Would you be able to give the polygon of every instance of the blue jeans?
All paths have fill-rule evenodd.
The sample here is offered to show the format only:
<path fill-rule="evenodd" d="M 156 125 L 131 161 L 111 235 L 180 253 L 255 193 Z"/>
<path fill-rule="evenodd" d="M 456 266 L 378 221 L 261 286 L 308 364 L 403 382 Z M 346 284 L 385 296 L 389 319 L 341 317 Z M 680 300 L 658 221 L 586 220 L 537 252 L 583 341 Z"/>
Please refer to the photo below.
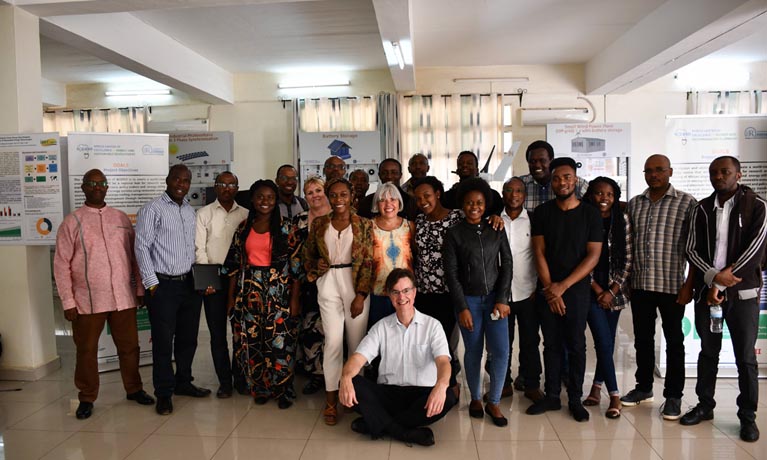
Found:
<path fill-rule="evenodd" d="M 490 385 L 488 397 L 488 403 L 499 404 L 509 358 L 508 318 L 491 320 L 490 316 L 495 304 L 495 296 L 492 292 L 485 296 L 465 296 L 473 322 L 473 331 L 469 331 L 464 328 L 460 328 L 465 347 L 464 362 L 465 373 L 472 400 L 482 400 L 481 371 L 481 362 L 486 335 L 488 353 L 493 356 L 489 371 L 490 377 Z"/>
<path fill-rule="evenodd" d="M 604 309 L 595 302 L 592 302 L 590 308 L 587 319 L 588 324 L 594 341 L 597 360 L 594 381 L 594 385 L 600 385 L 604 382 L 610 395 L 619 394 L 613 357 L 616 332 L 621 310 L 608 310 Z"/>

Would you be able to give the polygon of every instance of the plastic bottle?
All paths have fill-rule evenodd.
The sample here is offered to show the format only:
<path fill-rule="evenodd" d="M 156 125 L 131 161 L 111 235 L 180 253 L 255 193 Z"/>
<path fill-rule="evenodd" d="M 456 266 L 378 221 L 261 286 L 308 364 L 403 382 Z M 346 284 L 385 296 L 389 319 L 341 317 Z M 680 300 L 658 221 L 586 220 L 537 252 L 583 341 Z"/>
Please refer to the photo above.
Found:
<path fill-rule="evenodd" d="M 723 316 L 722 309 L 721 305 L 710 305 L 710 332 L 719 334 L 723 332 Z"/>

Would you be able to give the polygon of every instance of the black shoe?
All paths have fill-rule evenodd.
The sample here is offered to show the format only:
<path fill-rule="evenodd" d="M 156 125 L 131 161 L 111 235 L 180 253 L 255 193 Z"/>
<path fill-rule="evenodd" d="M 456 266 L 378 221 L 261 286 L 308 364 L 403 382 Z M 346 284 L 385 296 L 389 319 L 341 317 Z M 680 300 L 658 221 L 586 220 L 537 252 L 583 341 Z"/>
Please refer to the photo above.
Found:
<path fill-rule="evenodd" d="M 639 390 L 635 388 L 628 393 L 624 396 L 620 398 L 622 405 L 628 407 L 632 407 L 644 402 L 653 402 L 654 399 L 652 391 L 646 392 Z"/>
<path fill-rule="evenodd" d="M 268 402 L 268 398 L 264 396 L 255 396 L 254 399 L 254 403 L 257 405 L 264 405 Z"/>
<path fill-rule="evenodd" d="M 514 389 L 520 392 L 524 392 L 525 390 L 525 386 L 524 382 L 521 377 L 518 376 L 514 381 L 513 385 Z"/>
<path fill-rule="evenodd" d="M 431 446 L 435 444 L 434 436 L 432 430 L 427 427 L 418 427 L 405 431 L 402 437 L 402 441 L 409 445 L 413 444 L 417 444 L 423 446 Z"/>
<path fill-rule="evenodd" d="M 568 407 L 570 412 L 574 419 L 578 422 L 588 421 L 590 417 L 589 413 L 580 402 L 579 400 L 578 402 L 569 404 Z"/>
<path fill-rule="evenodd" d="M 713 410 L 707 409 L 698 404 L 686 413 L 680 420 L 680 424 L 684 426 L 691 426 L 699 424 L 702 420 L 712 420 L 714 416 Z"/>
<path fill-rule="evenodd" d="M 316 394 L 324 385 L 324 377 L 316 375 L 312 375 L 307 382 L 303 388 L 302 393 L 306 395 Z"/>
<path fill-rule="evenodd" d="M 140 391 L 126 395 L 127 400 L 135 401 L 141 405 L 151 405 L 155 403 L 155 399 L 151 396 L 147 394 L 144 390 L 140 390 Z"/>
<path fill-rule="evenodd" d="M 354 432 L 365 435 L 369 435 L 370 431 L 369 427 L 363 417 L 357 417 L 351 424 L 351 428 Z"/>
<path fill-rule="evenodd" d="M 247 384 L 245 381 L 238 381 L 236 380 L 234 384 L 234 388 L 237 392 L 238 394 L 246 396 L 250 395 Z"/>
<path fill-rule="evenodd" d="M 284 396 L 281 396 L 278 400 L 278 408 L 281 409 L 285 409 L 289 408 L 293 405 L 293 401 L 288 398 Z"/>
<path fill-rule="evenodd" d="M 489 408 L 489 404 L 485 406 L 484 411 L 488 416 L 490 416 L 494 424 L 499 427 L 503 427 L 508 425 L 508 420 L 502 415 L 498 417 L 494 416 L 490 411 Z"/>
<path fill-rule="evenodd" d="M 663 405 L 661 412 L 664 420 L 672 420 L 672 421 L 680 419 L 681 415 L 681 398 L 667 398 Z"/>
<path fill-rule="evenodd" d="M 220 399 L 226 399 L 231 397 L 233 392 L 233 389 L 231 385 L 220 385 L 216 393 L 216 397 Z"/>
<path fill-rule="evenodd" d="M 542 414 L 548 411 L 561 410 L 561 401 L 557 398 L 552 398 L 546 397 L 530 405 L 526 411 L 526 414 L 531 415 L 537 415 Z"/>
<path fill-rule="evenodd" d="M 168 415 L 173 412 L 172 397 L 159 397 L 158 395 L 156 407 L 156 412 L 160 415 Z"/>
<path fill-rule="evenodd" d="M 80 402 L 78 407 L 76 411 L 76 418 L 82 420 L 89 418 L 92 414 L 93 408 L 93 403 L 89 402 Z"/>
<path fill-rule="evenodd" d="M 749 442 L 754 442 L 758 441 L 760 433 L 758 428 L 755 422 L 741 422 L 740 437 L 742 441 Z"/>
<path fill-rule="evenodd" d="M 211 394 L 211 390 L 193 385 L 192 383 L 188 383 L 181 386 L 177 386 L 174 391 L 174 394 L 199 398 L 205 397 Z"/>

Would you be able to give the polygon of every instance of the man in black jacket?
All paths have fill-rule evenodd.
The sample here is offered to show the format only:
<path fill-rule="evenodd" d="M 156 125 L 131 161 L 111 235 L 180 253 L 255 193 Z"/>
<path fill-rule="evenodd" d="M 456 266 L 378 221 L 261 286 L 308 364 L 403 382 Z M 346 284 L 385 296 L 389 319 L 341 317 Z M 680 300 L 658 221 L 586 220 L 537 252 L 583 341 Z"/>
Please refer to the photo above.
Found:
<path fill-rule="evenodd" d="M 688 235 L 686 251 L 695 272 L 695 290 L 697 294 L 695 306 L 695 326 L 702 343 L 698 359 L 698 378 L 696 387 L 699 403 L 680 419 L 681 425 L 694 425 L 713 418 L 713 410 L 716 405 L 714 395 L 722 338 L 722 333 L 711 333 L 709 306 L 721 304 L 724 319 L 730 331 L 737 368 L 740 394 L 737 399 L 738 415 L 741 425 L 740 438 L 748 443 L 759 440 L 759 431 L 754 420 L 758 399 L 758 370 L 755 351 L 759 320 L 759 295 L 765 251 L 765 235 L 767 231 L 767 202 L 748 187 L 738 183 L 741 177 L 740 163 L 735 157 L 723 156 L 714 160 L 709 167 L 710 180 L 715 192 L 703 200 L 693 209 L 691 217 L 691 230 Z"/>

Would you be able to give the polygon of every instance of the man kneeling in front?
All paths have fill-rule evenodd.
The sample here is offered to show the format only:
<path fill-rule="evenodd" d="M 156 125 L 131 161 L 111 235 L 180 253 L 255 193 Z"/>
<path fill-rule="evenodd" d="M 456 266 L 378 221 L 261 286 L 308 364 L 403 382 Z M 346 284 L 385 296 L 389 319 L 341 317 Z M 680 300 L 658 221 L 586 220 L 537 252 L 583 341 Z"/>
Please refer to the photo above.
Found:
<path fill-rule="evenodd" d="M 363 416 L 352 422 L 351 429 L 358 433 L 371 435 L 374 439 L 387 434 L 408 444 L 434 445 L 434 433 L 426 426 L 444 417 L 457 401 L 457 397 L 449 387 L 451 370 L 448 344 L 441 325 L 437 320 L 416 310 L 413 303 L 416 296 L 415 278 L 412 272 L 406 269 L 394 269 L 386 279 L 385 286 L 396 312 L 381 320 L 373 326 L 343 368 L 338 398 L 343 405 L 353 408 Z M 365 364 L 381 355 L 377 384 L 358 375 Z"/>

